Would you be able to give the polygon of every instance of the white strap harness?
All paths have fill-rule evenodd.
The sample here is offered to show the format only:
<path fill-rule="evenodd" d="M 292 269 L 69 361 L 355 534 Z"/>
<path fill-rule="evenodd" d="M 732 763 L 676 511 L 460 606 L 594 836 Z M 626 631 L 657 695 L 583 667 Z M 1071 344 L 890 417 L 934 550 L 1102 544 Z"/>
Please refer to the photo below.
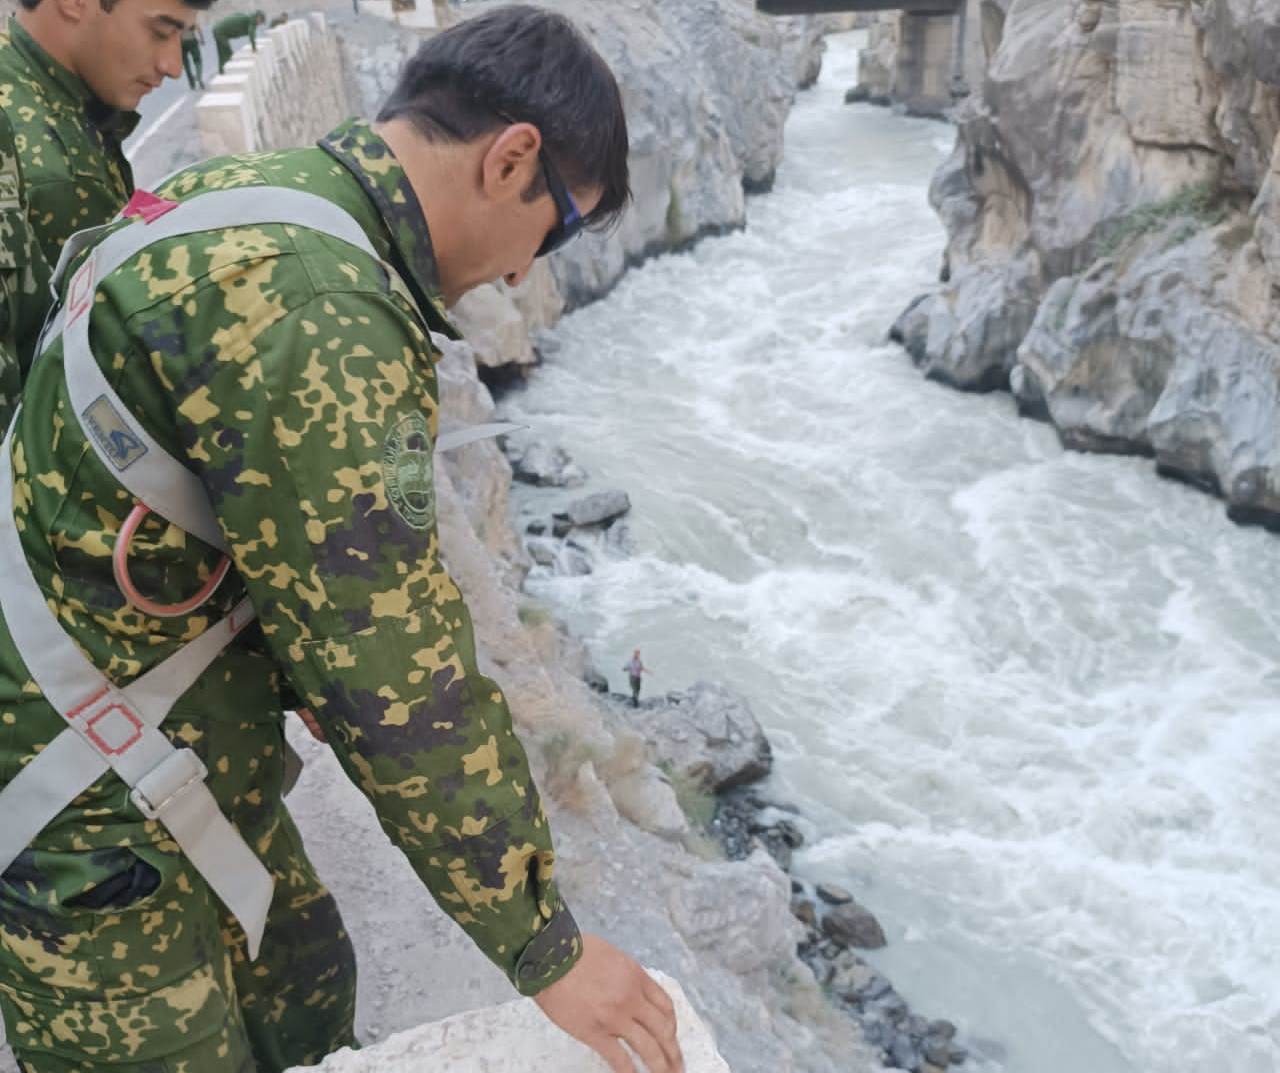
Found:
<path fill-rule="evenodd" d="M 170 710 L 256 614 L 247 597 L 201 636 L 125 687 L 116 687 L 89 661 L 58 622 L 55 598 L 46 596 L 30 570 L 15 521 L 11 451 L 17 413 L 0 448 L 0 608 L 24 664 L 49 702 L 69 725 L 0 792 L 0 814 L 7 818 L 0 835 L 0 873 L 79 795 L 111 769 L 131 788 L 130 799 L 146 818 L 160 821 L 246 932 L 251 959 L 257 957 L 273 893 L 273 877 L 220 810 L 205 781 L 208 771 L 192 749 L 175 747 L 159 729 Z M 93 450 L 124 487 L 147 507 L 224 554 L 229 549 L 201 479 L 162 448 L 137 421 L 107 381 L 89 346 L 89 321 L 99 282 L 151 244 L 186 234 L 232 227 L 284 224 L 327 233 L 380 260 L 362 227 L 340 207 L 316 195 L 279 188 L 250 187 L 205 194 L 180 204 L 152 222 L 121 227 L 95 247 L 73 277 L 40 349 L 62 336 L 66 385 L 71 405 Z M 439 452 L 516 430 L 517 425 L 495 424 L 465 428 L 438 438 Z M 53 281 L 59 285 L 71 260 L 105 229 L 97 227 L 73 236 L 64 248 Z"/>

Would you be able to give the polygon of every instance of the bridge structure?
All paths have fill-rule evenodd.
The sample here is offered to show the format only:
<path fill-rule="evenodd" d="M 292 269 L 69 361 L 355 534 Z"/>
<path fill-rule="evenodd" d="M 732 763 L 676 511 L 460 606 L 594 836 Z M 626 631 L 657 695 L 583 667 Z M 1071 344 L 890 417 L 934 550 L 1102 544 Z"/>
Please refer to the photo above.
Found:
<path fill-rule="evenodd" d="M 858 86 L 861 99 L 901 101 L 912 114 L 943 115 L 955 101 L 967 95 L 972 81 L 980 77 L 984 50 L 980 27 L 978 0 L 756 0 L 757 11 L 766 15 L 787 16 L 858 12 L 894 12 L 901 21 L 897 30 L 895 69 Z"/>
<path fill-rule="evenodd" d="M 853 12 L 898 11 L 925 16 L 949 16 L 959 14 L 965 5 L 965 0 L 757 0 L 757 10 L 770 15 L 796 15 Z"/>

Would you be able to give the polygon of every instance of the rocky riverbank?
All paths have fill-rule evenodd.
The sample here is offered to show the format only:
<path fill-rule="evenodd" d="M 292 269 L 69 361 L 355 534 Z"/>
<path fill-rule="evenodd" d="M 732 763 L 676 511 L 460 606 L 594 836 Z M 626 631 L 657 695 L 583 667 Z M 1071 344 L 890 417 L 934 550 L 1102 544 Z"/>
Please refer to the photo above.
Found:
<path fill-rule="evenodd" d="M 790 911 L 802 928 L 795 936 L 795 952 L 809 968 L 833 1008 L 847 1015 L 888 1066 L 913 1073 L 936 1073 L 965 1063 L 967 1054 L 950 1022 L 916 1015 L 888 980 L 857 953 L 886 946 L 885 933 L 871 911 L 837 885 L 802 881 L 791 874 L 794 856 L 814 828 L 788 803 L 771 800 L 763 783 L 771 773 L 773 749 L 747 701 L 722 685 L 702 681 L 685 690 L 639 701 L 610 690 L 609 678 L 588 662 L 580 670 L 585 683 L 604 696 L 612 719 L 642 737 L 652 769 L 613 795 L 623 816 L 705 855 L 749 863 L 769 856 L 790 879 Z M 610 535 L 624 528 L 629 503 L 623 490 L 583 496 L 573 491 L 587 476 L 562 450 L 536 440 L 524 447 L 509 446 L 517 482 L 562 489 L 568 503 L 547 518 L 545 496 L 516 508 L 536 571 L 572 576 L 592 571 L 598 556 L 627 554 L 622 543 Z M 655 777 L 669 786 L 676 805 L 654 785 Z"/>
<path fill-rule="evenodd" d="M 1280 7 L 1237 0 L 1168 4 L 1160 0 L 1040 2 L 987 1 L 980 6 L 987 65 L 980 84 L 954 114 L 958 127 L 956 151 L 936 177 L 930 196 L 950 236 L 940 287 L 913 303 L 893 330 L 927 376 L 970 391 L 1012 390 L 1023 413 L 1052 421 L 1069 448 L 1152 456 L 1159 470 L 1225 498 L 1231 518 L 1280 528 L 1280 65 Z M 879 42 L 884 67 L 895 44 L 885 35 Z"/>

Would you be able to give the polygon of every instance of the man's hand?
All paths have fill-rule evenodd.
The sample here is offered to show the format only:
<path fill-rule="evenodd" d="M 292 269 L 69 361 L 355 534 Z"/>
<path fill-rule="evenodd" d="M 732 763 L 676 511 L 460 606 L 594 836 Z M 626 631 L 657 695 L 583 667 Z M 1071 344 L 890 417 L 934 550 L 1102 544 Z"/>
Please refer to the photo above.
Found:
<path fill-rule="evenodd" d="M 550 1021 L 603 1056 L 615 1073 L 639 1073 L 620 1042 L 624 1039 L 652 1073 L 683 1073 L 684 1064 L 677 1040 L 675 1010 L 669 996 L 634 960 L 597 936 L 583 936 L 583 956 L 568 974 L 534 998 Z"/>

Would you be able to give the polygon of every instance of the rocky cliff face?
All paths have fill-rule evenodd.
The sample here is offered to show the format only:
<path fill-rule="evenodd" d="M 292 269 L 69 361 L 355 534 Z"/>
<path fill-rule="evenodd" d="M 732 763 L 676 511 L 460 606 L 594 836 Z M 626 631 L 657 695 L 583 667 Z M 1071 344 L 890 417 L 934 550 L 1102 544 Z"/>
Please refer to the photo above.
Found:
<path fill-rule="evenodd" d="M 609 292 L 628 267 L 653 254 L 686 246 L 703 236 L 744 226 L 746 194 L 769 186 L 783 153 L 783 128 L 798 89 L 816 79 L 821 62 L 823 25 L 806 19 L 776 19 L 758 15 L 751 0 L 628 0 L 602 5 L 570 0 L 543 0 L 544 5 L 571 16 L 611 64 L 622 88 L 630 129 L 634 205 L 614 234 L 585 236 L 549 260 L 551 280 L 540 274 L 532 286 L 539 308 L 582 305 Z M 421 39 L 392 27 L 365 22 L 345 29 L 350 98 L 364 115 L 373 114 L 392 86 L 397 71 Z M 533 362 L 533 353 L 517 333 L 495 338 L 490 326 L 503 321 L 515 325 L 523 296 L 514 298 L 500 288 L 474 293 L 458 315 L 469 336 L 476 334 L 481 361 L 490 367 Z M 500 2 L 487 0 L 457 9 L 467 18 Z"/>
<path fill-rule="evenodd" d="M 957 149 L 936 178 L 930 195 L 950 234 L 941 288 L 914 303 L 894 330 L 927 375 L 969 390 L 1011 387 L 1024 411 L 1052 420 L 1070 447 L 1153 455 L 1162 471 L 1221 493 L 1238 520 L 1280 523 L 1280 386 L 1280 5 L 1242 0 L 982 0 L 983 30 L 992 53 L 984 84 L 959 108 Z"/>

